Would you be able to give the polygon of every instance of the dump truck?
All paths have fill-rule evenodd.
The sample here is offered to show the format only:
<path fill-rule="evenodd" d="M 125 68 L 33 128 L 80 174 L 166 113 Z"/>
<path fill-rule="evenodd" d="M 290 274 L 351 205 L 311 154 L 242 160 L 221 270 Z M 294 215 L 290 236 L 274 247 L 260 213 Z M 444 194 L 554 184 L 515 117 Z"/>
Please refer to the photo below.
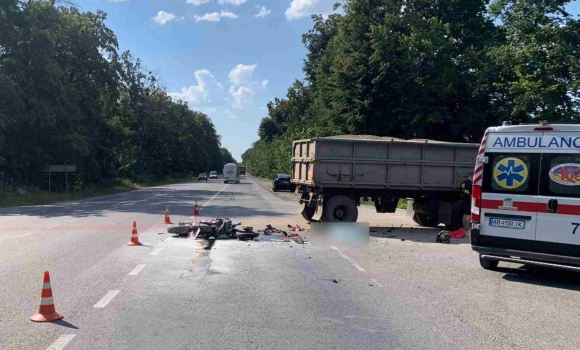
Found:
<path fill-rule="evenodd" d="M 435 227 L 442 223 L 450 229 L 462 227 L 462 218 L 460 185 L 474 169 L 479 144 L 455 143 L 421 139 L 407 140 L 369 135 L 345 135 L 293 141 L 291 167 L 291 182 L 296 185 L 296 192 L 300 194 L 300 212 L 307 221 L 356 222 L 361 201 L 373 202 L 378 213 L 395 213 L 400 198 L 408 199 L 409 212 L 416 223 L 422 226 Z"/>

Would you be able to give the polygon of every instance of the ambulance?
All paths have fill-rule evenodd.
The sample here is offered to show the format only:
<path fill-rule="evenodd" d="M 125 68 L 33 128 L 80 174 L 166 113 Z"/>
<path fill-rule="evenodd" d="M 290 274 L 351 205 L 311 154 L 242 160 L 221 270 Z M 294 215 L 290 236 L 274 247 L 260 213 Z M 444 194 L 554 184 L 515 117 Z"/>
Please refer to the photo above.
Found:
<path fill-rule="evenodd" d="M 566 125 L 541 122 L 534 125 L 505 125 L 489 128 L 484 134 L 476 161 L 473 183 L 471 215 L 471 248 L 478 253 L 481 266 L 486 269 L 496 269 L 500 261 L 580 271 L 580 125 Z"/>

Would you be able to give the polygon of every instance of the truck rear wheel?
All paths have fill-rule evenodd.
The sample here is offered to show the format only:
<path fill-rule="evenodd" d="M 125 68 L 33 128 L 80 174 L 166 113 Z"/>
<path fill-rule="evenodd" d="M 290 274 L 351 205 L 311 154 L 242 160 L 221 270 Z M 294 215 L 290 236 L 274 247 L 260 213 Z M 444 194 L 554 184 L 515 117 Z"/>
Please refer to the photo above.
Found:
<path fill-rule="evenodd" d="M 416 212 L 413 217 L 413 221 L 419 225 L 421 226 L 428 227 L 437 227 L 439 224 L 438 216 L 437 215 L 429 214 L 418 213 Z"/>
<path fill-rule="evenodd" d="M 358 217 L 358 209 L 356 204 L 351 198 L 344 196 L 334 196 L 327 201 L 324 206 L 324 211 L 322 216 L 324 222 L 356 222 Z"/>

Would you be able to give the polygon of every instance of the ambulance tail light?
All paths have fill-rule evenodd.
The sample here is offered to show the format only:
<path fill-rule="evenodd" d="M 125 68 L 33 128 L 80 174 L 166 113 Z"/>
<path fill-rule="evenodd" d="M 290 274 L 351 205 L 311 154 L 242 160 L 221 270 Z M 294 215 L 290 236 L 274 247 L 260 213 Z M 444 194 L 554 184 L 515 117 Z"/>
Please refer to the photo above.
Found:
<path fill-rule="evenodd" d="M 482 198 L 482 187 L 479 185 L 473 185 L 472 194 L 471 218 L 471 223 L 479 223 L 480 221 L 480 210 L 482 201 L 481 196 Z"/>
<path fill-rule="evenodd" d="M 537 127 L 533 129 L 536 131 L 553 131 L 553 128 L 551 127 Z"/>

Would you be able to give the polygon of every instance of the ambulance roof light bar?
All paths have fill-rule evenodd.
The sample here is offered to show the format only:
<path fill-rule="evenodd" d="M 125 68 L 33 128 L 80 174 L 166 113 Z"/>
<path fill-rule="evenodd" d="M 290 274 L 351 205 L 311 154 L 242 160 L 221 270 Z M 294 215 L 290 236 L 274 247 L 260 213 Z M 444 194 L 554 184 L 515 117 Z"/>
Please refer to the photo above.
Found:
<path fill-rule="evenodd" d="M 537 127 L 533 129 L 536 131 L 553 131 L 553 128 L 546 125 L 549 125 L 549 122 L 546 120 L 540 120 L 539 122 L 541 126 L 542 127 Z"/>

